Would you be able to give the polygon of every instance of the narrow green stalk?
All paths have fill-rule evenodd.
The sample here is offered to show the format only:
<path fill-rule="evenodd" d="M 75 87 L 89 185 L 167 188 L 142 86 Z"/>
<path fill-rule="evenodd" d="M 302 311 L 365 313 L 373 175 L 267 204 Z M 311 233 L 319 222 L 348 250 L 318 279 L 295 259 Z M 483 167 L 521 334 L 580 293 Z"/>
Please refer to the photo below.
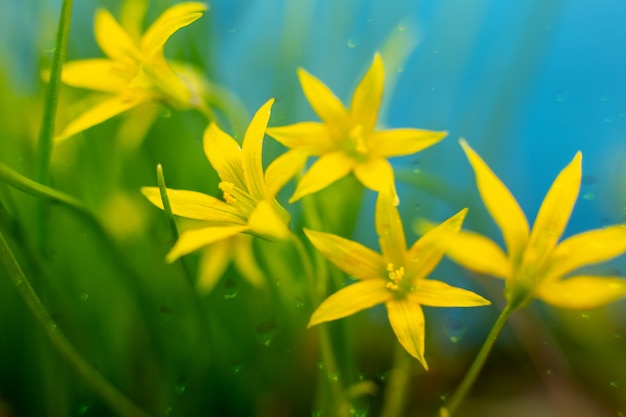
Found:
<path fill-rule="evenodd" d="M 333 402 L 336 406 L 330 416 L 347 416 L 350 408 L 346 393 L 340 381 L 338 381 L 339 369 L 333 351 L 328 331 L 326 324 L 321 324 L 318 326 L 319 332 L 321 354 L 325 372 L 333 398 Z M 310 257 L 300 239 L 296 236 L 292 234 L 292 240 L 300 258 L 306 276 L 311 290 L 313 305 L 319 305 L 319 298 L 317 293 L 315 284 L 316 278 Z"/>
<path fill-rule="evenodd" d="M 507 304 L 497 319 L 470 368 L 459 386 L 448 402 L 446 406 L 441 408 L 439 412 L 439 417 L 449 417 L 453 416 L 475 382 L 486 361 L 488 356 L 504 325 L 511 314 L 515 309 Z"/>
<path fill-rule="evenodd" d="M 157 180 L 163 207 L 169 226 L 173 244 L 179 239 L 179 234 L 167 192 L 167 189 L 161 164 L 157 164 Z M 178 260 L 188 281 L 193 288 L 193 280 L 189 270 L 182 257 Z"/>
<path fill-rule="evenodd" d="M 72 11 L 72 0 L 63 0 L 50 72 L 50 77 L 46 95 L 38 148 L 38 165 L 37 178 L 40 183 L 44 185 L 50 185 L 50 162 L 52 151 L 59 91 L 61 82 L 61 74 L 63 62 L 66 56 Z M 47 224 L 47 202 L 41 201 L 38 206 L 37 227 L 37 241 L 40 250 L 44 250 Z"/>
<path fill-rule="evenodd" d="M 405 408 L 411 369 L 413 358 L 406 353 L 405 349 L 396 341 L 394 353 L 393 366 L 386 385 L 383 409 L 380 417 L 397 417 L 402 416 Z"/>
<path fill-rule="evenodd" d="M 20 267 L 2 233 L 0 233 L 0 261 L 15 285 L 20 295 L 54 347 L 58 352 L 69 364 L 80 377 L 119 415 L 130 417 L 147 417 L 148 415 L 134 404 L 90 365 L 76 350 L 61 332 L 40 300 Z"/>

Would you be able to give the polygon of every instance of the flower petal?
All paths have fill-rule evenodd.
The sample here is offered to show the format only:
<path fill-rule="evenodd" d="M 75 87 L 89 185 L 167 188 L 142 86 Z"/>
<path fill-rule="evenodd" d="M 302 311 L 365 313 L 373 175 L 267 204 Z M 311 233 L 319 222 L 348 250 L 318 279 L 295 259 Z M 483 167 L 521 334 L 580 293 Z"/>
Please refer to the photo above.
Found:
<path fill-rule="evenodd" d="M 386 275 L 384 261 L 380 254 L 358 243 L 332 234 L 304 229 L 305 233 L 315 248 L 331 262 L 347 274 L 358 279 L 369 279 L 380 278 Z"/>
<path fill-rule="evenodd" d="M 291 149 L 296 149 L 311 155 L 320 155 L 328 153 L 336 149 L 337 146 L 330 134 L 328 128 L 323 123 L 315 122 L 301 122 L 286 126 L 268 128 L 266 133 L 280 143 Z"/>
<path fill-rule="evenodd" d="M 272 240 L 284 240 L 290 238 L 290 232 L 283 218 L 274 209 L 271 204 L 264 200 L 262 200 L 257 205 L 255 209 L 250 216 L 248 222 L 250 228 L 250 232 L 265 239 Z"/>
<path fill-rule="evenodd" d="M 441 281 L 427 279 L 421 280 L 416 284 L 416 289 L 407 295 L 407 300 L 414 303 L 426 306 L 439 307 L 468 307 L 488 305 L 492 302 L 471 291 L 453 286 Z"/>
<path fill-rule="evenodd" d="M 407 129 L 394 129 L 375 132 L 367 136 L 370 142 L 371 152 L 376 155 L 384 158 L 414 154 L 437 143 L 447 136 L 447 132 L 443 132 L 417 129 Z"/>
<path fill-rule="evenodd" d="M 234 245 L 234 240 L 238 237 L 234 237 L 220 241 L 214 243 L 203 250 L 200 262 L 198 268 L 198 279 L 196 286 L 200 293 L 207 294 L 211 292 L 226 270 L 233 257 L 234 253 L 233 249 Z"/>
<path fill-rule="evenodd" d="M 355 161 L 342 152 L 334 152 L 329 154 L 321 156 L 316 162 L 314 162 L 307 172 L 300 180 L 293 195 L 289 201 L 291 204 L 304 196 L 318 191 L 326 187 L 351 172 L 354 166 Z"/>
<path fill-rule="evenodd" d="M 113 60 L 127 65 L 141 62 L 142 58 L 141 53 L 131 38 L 110 13 L 104 9 L 98 9 L 95 16 L 94 29 L 96 41 L 104 53 Z"/>
<path fill-rule="evenodd" d="M 574 309 L 589 309 L 599 307 L 613 302 L 625 296 L 626 296 L 626 279 L 618 277 L 586 276 L 575 276 L 567 279 L 551 282 L 547 282 L 539 287 L 537 296 L 547 303 L 558 307 Z"/>
<path fill-rule="evenodd" d="M 335 320 L 346 317 L 379 304 L 388 301 L 393 296 L 386 287 L 386 281 L 377 279 L 360 281 L 347 286 L 330 296 L 322 302 L 314 312 L 307 326 L 308 328 L 321 323 Z"/>
<path fill-rule="evenodd" d="M 312 108 L 322 121 L 336 127 L 341 127 L 347 124 L 348 118 L 348 112 L 340 101 L 326 85 L 303 69 L 299 68 L 297 72 L 304 93 Z"/>
<path fill-rule="evenodd" d="M 115 66 L 114 62 L 108 59 L 87 59 L 68 62 L 63 65 L 62 80 L 65 84 L 75 87 L 114 93 L 119 93 L 123 91 L 127 88 L 131 78 L 124 77 Z"/>
<path fill-rule="evenodd" d="M 231 237 L 248 230 L 249 226 L 223 226 L 219 227 L 212 227 L 190 230 L 183 232 L 174 246 L 166 256 L 166 261 L 170 263 L 183 256 L 200 248 L 208 245 Z"/>
<path fill-rule="evenodd" d="M 258 200 L 265 198 L 266 192 L 262 163 L 262 153 L 263 141 L 274 99 L 270 99 L 260 107 L 253 117 L 245 133 L 242 146 L 242 160 L 244 177 L 250 194 Z"/>
<path fill-rule="evenodd" d="M 120 15 L 120 24 L 138 45 L 143 31 L 143 22 L 148 6 L 148 0 L 125 0 L 122 5 Z"/>
<path fill-rule="evenodd" d="M 398 210 L 394 204 L 393 198 L 387 194 L 383 193 L 379 193 L 376 203 L 375 220 L 377 232 L 381 249 L 385 264 L 390 264 L 395 269 L 406 266 L 407 261 L 406 256 L 407 251 L 406 242 L 403 226 Z"/>
<path fill-rule="evenodd" d="M 510 259 L 516 259 L 527 241 L 529 233 L 529 228 L 527 220 L 523 212 L 514 197 L 506 187 L 474 150 L 469 146 L 465 140 L 461 139 L 460 142 L 473 169 L 476 177 L 477 186 L 482 199 L 487 209 L 502 232 L 504 240 L 508 250 Z"/>
<path fill-rule="evenodd" d="M 201 17 L 203 12 L 208 9 L 207 5 L 199 2 L 183 2 L 170 7 L 162 13 L 152 25 L 147 30 L 141 40 L 141 51 L 144 53 L 147 60 L 151 60 L 157 53 L 162 53 L 164 45 L 169 38 L 177 31 L 181 28 L 190 24 Z"/>
<path fill-rule="evenodd" d="M 232 183 L 238 188 L 242 190 L 247 190 L 245 183 L 244 174 L 242 164 L 242 153 L 241 149 L 235 140 L 221 129 L 216 123 L 211 123 L 204 132 L 203 141 L 203 149 L 206 156 L 209 161 L 218 174 L 221 180 Z"/>
<path fill-rule="evenodd" d="M 415 242 L 408 251 L 408 255 L 411 271 L 415 271 L 413 277 L 414 280 L 419 280 L 427 277 L 435 268 L 441 260 L 451 241 L 461 228 L 462 224 L 467 213 L 467 208 L 460 211 L 435 227 Z"/>
<path fill-rule="evenodd" d="M 559 278 L 572 271 L 580 267 L 609 260 L 626 252 L 626 224 L 621 224 L 607 227 L 578 234 L 571 237 L 558 244 L 552 253 L 550 262 L 554 264 L 548 273 L 555 278 Z"/>
<path fill-rule="evenodd" d="M 353 124 L 361 124 L 366 132 L 370 132 L 374 130 L 382 97 L 384 82 L 384 67 L 382 59 L 378 53 L 376 53 L 373 62 L 368 71 L 355 90 L 352 100 L 350 111 Z"/>
<path fill-rule="evenodd" d="M 194 219 L 211 221 L 236 225 L 245 225 L 246 221 L 235 208 L 213 197 L 203 193 L 193 191 L 172 189 L 168 187 L 167 192 L 173 214 L 183 217 Z M 163 209 L 159 188 L 155 187 L 142 187 L 141 192 L 151 203 L 160 208 Z"/>
<path fill-rule="evenodd" d="M 423 311 L 420 305 L 411 302 L 407 300 L 393 300 L 386 303 L 389 321 L 394 332 L 399 342 L 410 355 L 414 357 L 428 370 L 428 367 L 424 355 L 425 321 Z"/>
<path fill-rule="evenodd" d="M 290 150 L 274 160 L 267 168 L 265 174 L 265 179 L 267 190 L 267 198 L 274 198 L 287 182 L 297 175 L 303 168 L 309 156 L 305 153 L 297 150 Z"/>
<path fill-rule="evenodd" d="M 385 159 L 370 159 L 368 161 L 356 164 L 354 168 L 354 174 L 365 187 L 380 193 L 386 193 L 392 196 L 393 204 L 397 206 L 399 203 L 399 199 L 396 191 L 393 168 L 389 162 Z"/>
<path fill-rule="evenodd" d="M 141 104 L 148 100 L 148 97 L 143 95 L 134 95 L 132 96 L 117 96 L 107 99 L 92 107 L 68 124 L 62 132 L 54 138 L 56 144 L 76 134 L 88 129 Z"/>
<path fill-rule="evenodd" d="M 496 243 L 486 237 L 476 233 L 462 230 L 455 235 L 450 236 L 446 253 L 447 256 L 457 263 L 468 269 L 481 274 L 487 274 L 503 279 L 511 276 L 512 272 L 512 266 L 506 255 Z"/>
<path fill-rule="evenodd" d="M 534 257 L 533 261 L 539 264 L 548 257 L 563 233 L 568 221 L 579 193 L 582 174 L 582 155 L 579 151 L 573 159 L 559 174 L 546 195 L 535 220 L 528 243 L 528 256 Z"/>

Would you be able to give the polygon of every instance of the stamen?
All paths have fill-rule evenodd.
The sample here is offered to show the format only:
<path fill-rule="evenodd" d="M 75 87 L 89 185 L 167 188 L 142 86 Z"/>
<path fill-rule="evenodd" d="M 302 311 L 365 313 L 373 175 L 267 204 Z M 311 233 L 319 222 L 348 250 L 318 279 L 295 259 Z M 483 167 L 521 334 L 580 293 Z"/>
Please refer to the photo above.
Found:
<path fill-rule="evenodd" d="M 223 181 L 221 182 L 220 182 L 218 186 L 222 191 L 225 202 L 231 205 L 235 205 L 237 203 L 237 199 L 234 197 L 232 193 L 234 188 L 234 184 L 229 182 Z"/>
<path fill-rule="evenodd" d="M 395 266 L 391 263 L 389 263 L 386 268 L 388 275 L 392 282 L 387 283 L 386 288 L 396 292 L 399 288 L 399 284 L 404 276 L 405 274 L 405 270 L 403 266 L 395 270 Z"/>

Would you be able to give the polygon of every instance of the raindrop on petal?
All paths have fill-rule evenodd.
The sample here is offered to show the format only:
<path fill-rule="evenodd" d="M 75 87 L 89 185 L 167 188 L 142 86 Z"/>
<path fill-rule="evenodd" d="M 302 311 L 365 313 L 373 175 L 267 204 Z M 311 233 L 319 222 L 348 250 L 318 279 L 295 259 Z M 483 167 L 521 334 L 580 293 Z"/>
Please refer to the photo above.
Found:
<path fill-rule="evenodd" d="M 260 323 L 256 328 L 256 335 L 258 342 L 265 346 L 269 346 L 274 338 L 278 330 L 275 320 L 272 317 L 270 320 Z"/>
<path fill-rule="evenodd" d="M 225 280 L 224 287 L 224 299 L 228 299 L 228 300 L 236 298 L 238 294 L 238 289 L 237 282 L 235 279 L 229 278 Z"/>
<path fill-rule="evenodd" d="M 452 343 L 456 343 L 460 341 L 464 335 L 466 331 L 466 325 L 463 321 L 450 317 L 446 321 L 446 333 L 448 338 Z"/>

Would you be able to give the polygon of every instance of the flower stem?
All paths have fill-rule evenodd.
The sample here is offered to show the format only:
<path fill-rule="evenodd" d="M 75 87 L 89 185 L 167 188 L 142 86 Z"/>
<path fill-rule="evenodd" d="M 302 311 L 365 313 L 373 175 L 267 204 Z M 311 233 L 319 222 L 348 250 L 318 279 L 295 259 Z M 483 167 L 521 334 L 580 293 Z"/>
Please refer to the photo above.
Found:
<path fill-rule="evenodd" d="M 0 231 L 0 261 L 28 308 L 42 328 L 52 344 L 62 357 L 66 359 L 75 372 L 84 379 L 87 383 L 118 415 L 130 417 L 147 417 L 148 415 L 125 396 L 90 365 L 76 350 L 61 332 L 40 300 L 23 272 L 3 235 Z"/>
<path fill-rule="evenodd" d="M 54 51 L 52 59 L 49 83 L 46 96 L 38 148 L 38 165 L 37 178 L 40 183 L 44 185 L 50 185 L 50 162 L 52 151 L 56 115 L 61 78 L 62 65 L 66 55 L 72 12 L 72 0 L 63 0 Z M 41 201 L 38 207 L 38 234 L 37 238 L 41 249 L 43 249 L 46 232 L 46 220 L 47 202 Z"/>
<path fill-rule="evenodd" d="M 448 402 L 446 406 L 441 408 L 439 412 L 439 417 L 449 417 L 453 416 L 475 382 L 486 361 L 488 356 L 504 325 L 507 321 L 510 315 L 515 310 L 508 303 L 500 314 L 470 368 L 459 386 Z"/>
<path fill-rule="evenodd" d="M 339 370 L 335 356 L 332 347 L 328 330 L 326 324 L 322 324 L 318 326 L 319 331 L 321 355 L 328 384 L 334 400 L 335 407 L 331 415 L 342 416 L 348 415 L 349 411 L 349 402 L 341 383 L 338 379 Z M 315 284 L 316 278 L 309 254 L 300 240 L 296 235 L 292 235 L 292 240 L 300 258 L 311 290 L 313 304 L 318 306 L 319 300 Z"/>
<path fill-rule="evenodd" d="M 381 417 L 397 417 L 403 415 L 410 376 L 412 359 L 399 343 L 395 343 L 394 360 L 394 364 L 389 376 L 385 391 L 385 398 Z"/>

